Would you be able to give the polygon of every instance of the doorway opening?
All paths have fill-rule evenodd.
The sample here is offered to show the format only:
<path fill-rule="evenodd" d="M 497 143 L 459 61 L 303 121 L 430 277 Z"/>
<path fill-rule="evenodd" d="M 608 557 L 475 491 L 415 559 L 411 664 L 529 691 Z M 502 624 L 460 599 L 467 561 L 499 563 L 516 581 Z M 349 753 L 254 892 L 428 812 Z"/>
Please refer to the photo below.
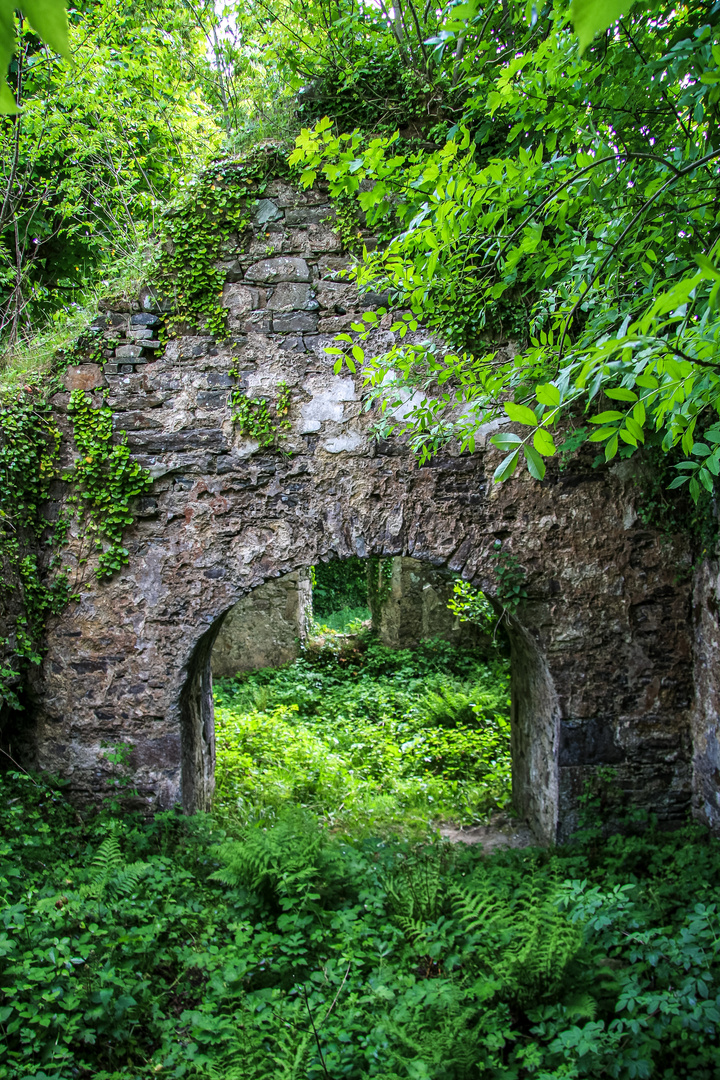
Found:
<path fill-rule="evenodd" d="M 415 834 L 430 829 L 468 830 L 510 812 L 512 796 L 511 657 L 507 612 L 452 574 L 408 557 L 333 560 L 274 579 L 252 592 L 228 613 L 212 649 L 216 752 L 214 810 L 250 821 L 274 821 L 287 805 L 296 805 L 318 816 L 327 827 L 353 832 Z"/>

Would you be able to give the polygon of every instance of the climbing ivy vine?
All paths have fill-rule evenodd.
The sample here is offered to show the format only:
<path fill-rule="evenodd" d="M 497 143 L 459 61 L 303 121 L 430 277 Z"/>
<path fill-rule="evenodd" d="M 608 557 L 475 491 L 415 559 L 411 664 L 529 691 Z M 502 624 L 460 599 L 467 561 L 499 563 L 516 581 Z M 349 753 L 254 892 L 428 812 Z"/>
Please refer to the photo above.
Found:
<path fill-rule="evenodd" d="M 269 405 L 268 400 L 264 398 L 249 398 L 244 390 L 238 386 L 231 391 L 229 401 L 232 411 L 232 421 L 242 435 L 257 440 L 261 448 L 276 447 L 290 429 L 290 423 L 288 416 L 291 395 L 291 391 L 285 380 L 277 383 L 277 397 L 274 405 Z M 232 369 L 231 374 L 237 376 L 237 369 Z"/>
<path fill-rule="evenodd" d="M 68 411 L 73 425 L 74 440 L 80 454 L 72 470 L 64 474 L 64 479 L 74 485 L 74 491 L 70 498 L 87 518 L 95 549 L 100 553 L 95 573 L 98 578 L 109 577 L 128 561 L 128 550 L 122 546 L 123 529 L 135 521 L 129 505 L 131 500 L 145 492 L 152 483 L 149 473 L 131 458 L 124 431 L 113 444 L 112 411 L 105 401 L 98 407 L 93 407 L 91 395 L 81 390 L 71 392 Z"/>
<path fill-rule="evenodd" d="M 174 313 L 168 329 L 182 322 L 190 322 L 199 330 L 219 338 L 226 337 L 227 310 L 220 304 L 227 271 L 216 263 L 233 247 L 233 237 L 240 238 L 250 222 L 252 207 L 265 190 L 270 175 L 277 177 L 288 170 L 281 157 L 263 149 L 247 155 L 240 161 L 220 161 L 189 181 L 180 198 L 166 213 L 167 237 L 153 283 L 159 295 L 171 305 Z"/>
<path fill-rule="evenodd" d="M 69 598 L 68 577 L 58 569 L 58 558 L 50 558 L 45 581 L 41 577 L 36 555 L 27 549 L 44 538 L 51 546 L 63 540 L 67 529 L 66 516 L 51 524 L 42 513 L 42 503 L 48 498 L 49 484 L 55 475 L 60 442 L 60 434 L 47 399 L 32 385 L 19 390 L 0 394 L 0 610 L 10 608 L 12 593 L 20 600 L 9 621 L 11 629 L 7 637 L 0 637 L 0 650 L 6 659 L 0 658 L 0 700 L 15 708 L 19 707 L 18 689 L 20 669 L 26 663 L 39 664 L 41 658 L 38 649 L 39 636 L 47 615 L 60 611 Z"/>
<path fill-rule="evenodd" d="M 124 432 L 113 441 L 112 412 L 106 402 L 95 408 L 88 393 L 73 390 L 68 407 L 78 456 L 72 468 L 61 477 L 72 485 L 68 505 L 53 521 L 46 515 L 51 482 L 58 478 L 61 435 L 48 398 L 52 383 L 44 388 L 32 384 L 0 396 L 0 612 L 6 615 L 10 631 L 0 639 L 0 703 L 20 709 L 19 688 L 26 665 L 41 663 L 41 637 L 48 616 L 59 613 L 76 594 L 67 567 L 61 567 L 61 550 L 66 543 L 73 515 L 83 519 L 99 556 L 95 573 L 98 578 L 108 577 L 128 561 L 128 550 L 122 546 L 123 529 L 134 521 L 130 501 L 150 487 L 151 476 L 131 459 Z M 81 549 L 79 562 L 88 562 Z"/>

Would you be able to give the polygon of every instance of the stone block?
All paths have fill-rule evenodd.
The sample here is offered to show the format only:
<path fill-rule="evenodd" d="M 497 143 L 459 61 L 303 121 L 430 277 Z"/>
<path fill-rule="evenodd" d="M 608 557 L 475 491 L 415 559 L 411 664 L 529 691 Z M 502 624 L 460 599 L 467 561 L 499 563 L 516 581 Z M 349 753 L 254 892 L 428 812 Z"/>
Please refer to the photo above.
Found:
<path fill-rule="evenodd" d="M 318 329 L 320 333 L 333 334 L 349 330 L 352 323 L 358 321 L 359 315 L 346 314 L 344 315 L 333 315 L 320 318 L 318 325 Z"/>
<path fill-rule="evenodd" d="M 288 314 L 275 314 L 273 317 L 273 331 L 278 333 L 289 332 L 314 332 L 317 328 L 318 319 L 316 314 L 308 312 L 293 312 Z"/>
<path fill-rule="evenodd" d="M 269 667 L 278 667 L 291 662 L 298 657 L 312 618 L 312 593 L 309 571 L 301 570 L 269 581 L 255 589 L 235 605 L 226 616 L 214 646 L 211 657 L 213 678 L 232 676 L 239 672 Z"/>
<path fill-rule="evenodd" d="M 330 280 L 348 280 L 342 275 L 353 265 L 353 261 L 350 257 L 342 255 L 324 255 L 319 258 L 317 265 L 318 275 L 322 278 Z"/>
<path fill-rule="evenodd" d="M 352 452 L 364 447 L 366 441 L 359 432 L 347 432 L 327 439 L 321 444 L 323 449 L 327 452 L 333 454 L 344 452 Z"/>
<path fill-rule="evenodd" d="M 322 224 L 328 219 L 335 220 L 336 214 L 334 210 L 330 205 L 318 207 L 301 207 L 287 210 L 285 216 L 286 224 L 291 225 L 299 226 L 314 224 Z"/>
<path fill-rule="evenodd" d="M 355 284 L 323 280 L 318 283 L 316 289 L 318 303 L 321 309 L 335 310 L 338 306 L 344 309 L 343 314 L 349 309 L 353 308 L 360 303 Z"/>
<path fill-rule="evenodd" d="M 224 285 L 222 296 L 222 306 L 227 308 L 231 317 L 258 308 L 260 304 L 260 294 L 258 289 L 234 283 Z"/>
<path fill-rule="evenodd" d="M 153 331 L 148 328 L 140 328 L 136 329 L 131 329 L 127 332 L 127 336 L 134 341 L 142 341 L 152 339 L 153 335 Z"/>
<path fill-rule="evenodd" d="M 307 262 L 301 258 L 284 256 L 262 260 L 251 265 L 246 272 L 245 277 L 247 281 L 268 284 L 274 284 L 280 282 L 309 282 L 311 278 Z"/>
<path fill-rule="evenodd" d="M 130 323 L 131 327 L 139 327 L 150 328 L 158 326 L 161 320 L 156 316 L 147 312 L 131 315 Z"/>
<path fill-rule="evenodd" d="M 197 395 L 197 404 L 205 408 L 218 408 L 224 406 L 227 401 L 227 394 L 222 391 L 200 391 Z"/>
<path fill-rule="evenodd" d="M 64 385 L 69 390 L 90 390 L 107 385 L 103 373 L 103 368 L 97 364 L 82 364 L 68 367 L 63 378 Z"/>
<path fill-rule="evenodd" d="M 284 214 L 272 200 L 265 198 L 259 200 L 253 216 L 256 224 L 262 226 L 274 221 L 281 219 Z"/>
<path fill-rule="evenodd" d="M 271 331 L 272 327 L 272 313 L 264 308 L 263 310 L 253 311 L 247 314 L 245 318 L 241 318 L 238 324 L 238 328 L 247 333 L 266 333 Z"/>
<path fill-rule="evenodd" d="M 142 349 L 139 345 L 127 344 L 118 347 L 115 351 L 116 358 L 124 360 L 141 358 L 142 354 Z"/>
<path fill-rule="evenodd" d="M 342 243 L 338 235 L 329 228 L 319 225 L 311 225 L 304 229 L 290 229 L 290 241 L 296 249 L 311 254 L 338 252 L 342 251 Z"/>
<path fill-rule="evenodd" d="M 226 261 L 218 263 L 218 269 L 224 271 L 225 275 L 225 282 L 230 283 L 241 281 L 244 275 L 244 269 L 242 263 L 237 259 Z"/>
<path fill-rule="evenodd" d="M 152 290 L 146 290 L 142 296 L 142 305 L 146 312 L 153 313 L 167 313 L 172 311 L 174 307 L 173 299 L 170 296 L 155 292 Z"/>
<path fill-rule="evenodd" d="M 275 287 L 267 302 L 267 307 L 273 311 L 282 312 L 303 310 L 311 298 L 309 284 L 300 283 L 282 282 Z"/>

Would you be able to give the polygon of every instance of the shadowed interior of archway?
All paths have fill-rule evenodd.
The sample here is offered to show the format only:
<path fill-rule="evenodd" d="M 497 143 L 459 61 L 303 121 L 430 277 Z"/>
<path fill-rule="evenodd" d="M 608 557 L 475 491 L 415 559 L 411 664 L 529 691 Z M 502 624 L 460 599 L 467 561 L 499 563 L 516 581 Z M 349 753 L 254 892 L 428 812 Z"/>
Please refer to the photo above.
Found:
<path fill-rule="evenodd" d="M 338 642 L 368 635 L 388 649 L 412 650 L 433 638 L 476 655 L 500 647 L 477 622 L 463 621 L 447 607 L 457 578 L 443 568 L 405 556 L 343 561 L 338 578 L 336 561 L 270 578 L 245 596 L 212 625 L 195 647 L 182 697 L 182 802 L 187 813 L 211 808 L 215 786 L 216 744 L 213 677 L 221 686 L 235 675 L 292 664 L 304 649 L 339 648 Z M 496 618 L 495 638 L 499 633 L 511 666 L 510 715 L 512 774 L 512 809 L 519 820 L 527 823 L 541 842 L 554 843 L 557 833 L 558 803 L 557 758 L 559 717 L 557 698 L 545 661 L 532 635 L 502 605 L 491 599 L 488 605 Z M 365 581 L 365 597 L 342 594 L 339 582 L 351 569 Z"/>

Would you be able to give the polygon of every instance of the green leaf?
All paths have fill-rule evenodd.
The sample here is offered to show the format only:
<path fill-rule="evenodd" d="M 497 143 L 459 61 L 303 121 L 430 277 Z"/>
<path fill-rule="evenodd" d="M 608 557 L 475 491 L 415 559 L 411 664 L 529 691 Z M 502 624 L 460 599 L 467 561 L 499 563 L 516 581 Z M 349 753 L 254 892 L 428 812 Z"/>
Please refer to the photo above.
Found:
<path fill-rule="evenodd" d="M 14 4 L 5 0 L 0 0 L 0 114 L 13 114 L 17 112 L 17 106 L 6 80 L 6 74 L 16 47 L 14 10 Z"/>
<path fill-rule="evenodd" d="M 596 424 L 604 424 L 613 421 L 623 419 L 625 414 L 612 410 L 608 410 L 596 415 L 596 416 L 590 418 L 590 422 Z"/>
<path fill-rule="evenodd" d="M 556 450 L 555 444 L 549 432 L 543 428 L 538 428 L 533 437 L 533 444 L 536 451 L 543 456 L 551 456 L 555 454 Z"/>
<path fill-rule="evenodd" d="M 552 382 L 536 387 L 536 397 L 539 403 L 549 406 L 554 407 L 558 406 L 561 401 L 560 391 Z"/>
<path fill-rule="evenodd" d="M 543 460 L 539 453 L 532 447 L 525 445 L 523 448 L 523 452 L 527 461 L 528 470 L 533 477 L 541 482 L 544 479 L 546 468 Z"/>
<path fill-rule="evenodd" d="M 47 45 L 66 59 L 70 59 L 70 52 L 68 38 L 68 27 L 65 0 L 23 0 L 20 6 L 26 15 L 32 27 Z"/>
<path fill-rule="evenodd" d="M 625 421 L 627 430 L 637 441 L 644 442 L 645 438 L 644 432 L 642 426 L 632 417 L 627 416 Z"/>
<path fill-rule="evenodd" d="M 572 0 L 571 9 L 571 17 L 578 41 L 581 56 L 590 44 L 597 33 L 605 30 L 621 18 L 632 6 L 633 0 Z"/>
<path fill-rule="evenodd" d="M 607 461 L 611 460 L 616 455 L 618 448 L 618 436 L 616 435 L 606 444 L 605 453 L 605 457 Z"/>
<path fill-rule="evenodd" d="M 588 441 L 593 442 L 599 442 L 609 438 L 616 433 L 616 429 L 612 427 L 606 427 L 595 431 L 590 434 Z"/>
<path fill-rule="evenodd" d="M 526 406 L 509 402 L 504 405 L 505 411 L 511 420 L 529 426 L 535 426 L 537 423 L 537 419 L 533 411 Z"/>
<path fill-rule="evenodd" d="M 621 387 L 619 388 L 605 388 L 604 392 L 607 397 L 614 400 L 618 400 L 630 402 L 637 402 L 637 394 L 626 388 Z"/>
<path fill-rule="evenodd" d="M 499 483 L 504 481 L 510 477 L 514 472 L 519 462 L 519 449 L 510 454 L 499 464 L 494 473 L 493 478 L 494 482 Z"/>
<path fill-rule="evenodd" d="M 490 442 L 499 449 L 503 451 L 507 451 L 512 447 L 518 446 L 522 441 L 518 435 L 511 433 L 505 433 L 501 432 L 496 434 L 490 438 Z"/>

